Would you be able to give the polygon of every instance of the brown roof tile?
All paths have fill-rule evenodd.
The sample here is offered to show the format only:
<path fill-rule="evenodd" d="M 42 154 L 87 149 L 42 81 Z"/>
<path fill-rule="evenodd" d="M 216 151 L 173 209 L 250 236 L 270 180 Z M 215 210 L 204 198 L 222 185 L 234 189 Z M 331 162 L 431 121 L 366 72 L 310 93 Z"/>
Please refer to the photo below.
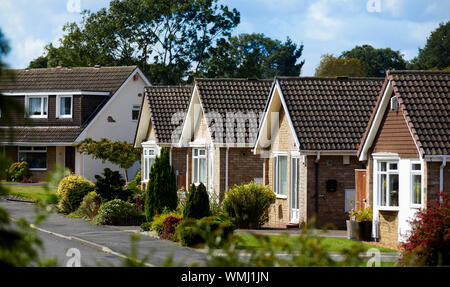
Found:
<path fill-rule="evenodd" d="M 50 127 L 16 127 L 12 128 L 0 128 L 0 134 L 1 142 L 6 143 L 69 143 L 73 143 L 79 135 L 83 130 L 85 128 L 79 127 L 60 127 L 56 128 Z"/>

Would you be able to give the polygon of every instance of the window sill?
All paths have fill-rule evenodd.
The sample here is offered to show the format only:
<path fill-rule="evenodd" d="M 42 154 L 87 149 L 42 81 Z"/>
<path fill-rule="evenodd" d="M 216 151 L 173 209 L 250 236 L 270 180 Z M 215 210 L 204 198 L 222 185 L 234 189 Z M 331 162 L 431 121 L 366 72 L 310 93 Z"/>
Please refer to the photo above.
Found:
<path fill-rule="evenodd" d="M 379 205 L 378 210 L 383 211 L 399 211 L 400 208 L 397 206 L 380 206 Z"/>
<path fill-rule="evenodd" d="M 48 119 L 48 117 L 46 116 L 29 116 L 30 119 Z"/>
<path fill-rule="evenodd" d="M 421 209 L 424 207 L 420 204 L 411 204 L 410 207 L 412 209 Z"/>
<path fill-rule="evenodd" d="M 71 119 L 74 117 L 70 116 L 59 116 L 58 119 Z"/>
<path fill-rule="evenodd" d="M 47 171 L 47 169 L 45 168 L 31 168 L 28 170 L 33 171 Z"/>
<path fill-rule="evenodd" d="M 276 194 L 276 198 L 279 199 L 287 199 L 287 195 Z"/>

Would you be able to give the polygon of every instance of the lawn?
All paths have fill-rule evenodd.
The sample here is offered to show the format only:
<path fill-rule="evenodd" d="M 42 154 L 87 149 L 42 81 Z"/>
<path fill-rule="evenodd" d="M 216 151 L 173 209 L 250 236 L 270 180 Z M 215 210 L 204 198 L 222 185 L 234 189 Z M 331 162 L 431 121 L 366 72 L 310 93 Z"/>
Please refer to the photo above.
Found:
<path fill-rule="evenodd" d="M 11 185 L 7 186 L 4 186 L 4 188 L 8 189 L 8 194 L 10 195 L 37 201 L 45 201 L 48 203 L 56 203 L 57 201 L 56 192 L 56 188 L 48 191 L 43 186 L 21 185 Z"/>
<path fill-rule="evenodd" d="M 341 251 L 345 248 L 350 248 L 358 243 L 354 241 L 343 238 L 320 237 L 321 243 L 326 246 L 328 251 L 335 252 Z M 241 234 L 236 236 L 242 240 L 238 245 L 238 249 L 249 249 L 251 250 L 260 249 L 260 244 L 258 240 L 255 236 L 247 234 Z M 271 235 L 267 237 L 269 238 L 270 242 L 277 243 L 281 245 L 284 243 L 294 242 L 298 238 L 297 236 L 279 235 Z M 375 246 L 368 244 L 362 244 L 365 251 L 371 248 L 376 248 L 380 250 L 380 252 L 397 252 L 396 250 L 380 247 Z"/>

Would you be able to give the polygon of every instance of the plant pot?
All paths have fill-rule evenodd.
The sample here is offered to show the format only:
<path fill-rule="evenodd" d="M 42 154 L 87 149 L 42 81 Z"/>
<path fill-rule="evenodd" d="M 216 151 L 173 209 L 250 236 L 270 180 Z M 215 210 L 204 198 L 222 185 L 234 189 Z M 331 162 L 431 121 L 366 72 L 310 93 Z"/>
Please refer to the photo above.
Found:
<path fill-rule="evenodd" d="M 347 238 L 350 240 L 359 240 L 359 231 L 360 225 L 359 227 L 358 221 L 350 220 L 346 220 L 347 228 Z"/>
<path fill-rule="evenodd" d="M 372 237 L 371 235 L 372 231 L 372 221 L 358 221 L 359 228 L 358 235 L 358 240 L 367 241 L 371 241 Z"/>

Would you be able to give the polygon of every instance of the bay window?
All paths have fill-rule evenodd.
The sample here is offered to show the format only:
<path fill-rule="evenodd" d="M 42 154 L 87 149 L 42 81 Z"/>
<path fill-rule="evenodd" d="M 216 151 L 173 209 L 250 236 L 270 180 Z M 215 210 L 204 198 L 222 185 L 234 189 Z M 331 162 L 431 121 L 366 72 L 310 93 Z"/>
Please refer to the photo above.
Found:
<path fill-rule="evenodd" d="M 275 155 L 274 158 L 274 174 L 273 172 L 274 177 L 273 184 L 274 188 L 274 192 L 278 195 L 285 196 L 287 196 L 287 156 L 285 155 Z"/>
<path fill-rule="evenodd" d="M 378 164 L 378 182 L 379 206 L 398 206 L 399 181 L 398 162 L 388 161 L 379 161 Z"/>
<path fill-rule="evenodd" d="M 61 96 L 57 97 L 57 116 L 60 118 L 71 118 L 72 116 L 73 97 L 71 96 Z"/>
<path fill-rule="evenodd" d="M 206 184 L 206 149 L 202 149 L 194 148 L 193 151 L 193 182 L 196 183 L 201 183 Z"/>
<path fill-rule="evenodd" d="M 27 113 L 29 117 L 34 118 L 47 118 L 48 112 L 48 97 L 46 96 L 28 96 L 27 98 L 26 96 L 26 101 Z"/>
<path fill-rule="evenodd" d="M 411 196 L 412 202 L 410 203 L 420 205 L 422 202 L 422 172 L 421 163 L 413 163 L 415 162 L 411 163 Z"/>
<path fill-rule="evenodd" d="M 150 175 L 151 168 L 155 160 L 155 149 L 153 148 L 144 148 L 144 153 L 143 172 L 144 170 L 143 176 L 143 180 L 144 182 L 148 182 L 149 178 L 149 173 Z"/>
<path fill-rule="evenodd" d="M 18 156 L 19 162 L 24 161 L 28 163 L 30 170 L 46 170 L 47 168 L 47 148 L 45 147 L 19 147 L 19 148 Z"/>

